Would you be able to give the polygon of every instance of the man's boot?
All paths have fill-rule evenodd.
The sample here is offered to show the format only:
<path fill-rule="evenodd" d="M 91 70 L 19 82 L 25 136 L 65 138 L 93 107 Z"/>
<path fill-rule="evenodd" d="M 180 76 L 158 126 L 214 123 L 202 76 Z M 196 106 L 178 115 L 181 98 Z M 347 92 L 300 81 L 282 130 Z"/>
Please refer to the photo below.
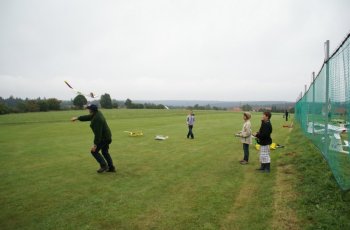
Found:
<path fill-rule="evenodd" d="M 263 163 L 262 162 L 260 168 L 259 168 L 255 170 L 261 171 L 265 170 L 265 164 Z"/>
<path fill-rule="evenodd" d="M 116 168 L 113 166 L 109 166 L 109 168 L 105 171 L 108 172 L 116 172 Z"/>

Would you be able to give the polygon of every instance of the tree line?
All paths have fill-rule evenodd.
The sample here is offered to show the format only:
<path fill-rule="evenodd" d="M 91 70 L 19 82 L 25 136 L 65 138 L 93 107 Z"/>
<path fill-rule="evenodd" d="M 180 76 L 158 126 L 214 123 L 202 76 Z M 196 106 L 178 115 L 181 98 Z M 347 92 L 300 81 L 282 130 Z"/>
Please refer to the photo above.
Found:
<path fill-rule="evenodd" d="M 41 98 L 33 99 L 25 98 L 27 99 L 16 98 L 12 96 L 6 99 L 0 97 L 0 114 L 16 113 L 37 112 L 56 111 L 60 110 L 79 109 L 83 109 L 88 102 L 87 98 L 83 95 L 77 95 L 73 100 L 69 101 L 62 101 L 55 98 Z M 90 103 L 98 104 L 101 108 L 108 109 L 116 109 L 120 107 L 130 109 L 165 109 L 166 107 L 161 104 L 146 103 L 142 104 L 138 103 L 133 103 L 129 98 L 122 104 L 115 100 L 112 100 L 109 94 L 106 93 L 101 96 L 99 100 L 95 100 Z"/>
<path fill-rule="evenodd" d="M 269 111 L 279 113 L 284 113 L 287 109 L 289 113 L 294 113 L 294 107 L 290 108 L 285 108 L 287 107 L 282 105 L 278 106 L 276 105 L 272 105 L 268 108 L 259 106 L 254 106 L 247 104 L 243 104 L 245 105 L 240 106 L 241 110 L 244 111 L 252 111 L 263 112 L 268 110 Z"/>
<path fill-rule="evenodd" d="M 136 103 L 132 102 L 132 100 L 128 98 L 125 102 L 124 104 L 127 109 L 166 109 L 166 107 L 165 106 L 161 104 L 145 103 L 144 104 L 140 103 Z"/>
<path fill-rule="evenodd" d="M 84 95 L 77 95 L 73 100 L 69 101 L 62 101 L 55 98 L 47 98 L 27 99 L 15 98 L 12 96 L 6 99 L 0 97 L 0 114 L 16 113 L 37 112 L 56 111 L 60 110 L 79 109 L 83 109 L 88 102 L 88 101 Z M 106 94 L 101 95 L 100 99 L 92 101 L 92 103 L 99 104 L 100 107 L 106 109 L 116 109 L 120 108 L 135 109 L 167 109 L 167 107 L 161 104 L 145 103 L 135 103 L 129 98 L 124 102 L 119 102 L 115 100 L 112 100 L 109 94 L 105 93 Z M 209 105 L 203 106 L 197 104 L 193 106 L 183 107 L 171 107 L 174 108 L 184 108 L 190 110 L 227 110 L 227 108 L 221 108 Z M 268 110 L 265 108 L 258 108 L 253 105 L 245 104 L 240 107 L 243 111 L 263 111 Z M 272 105 L 270 109 L 267 109 L 273 112 L 284 112 L 286 107 Z M 294 112 L 294 108 L 289 108 L 289 112 Z"/>
<path fill-rule="evenodd" d="M 48 111 L 56 111 L 61 109 L 60 107 L 61 101 L 57 99 L 53 98 L 43 99 L 40 98 L 36 99 L 27 99 L 15 98 L 12 96 L 4 100 L 1 96 L 0 99 L 0 114 L 17 113 L 33 112 Z"/>
<path fill-rule="evenodd" d="M 204 106 L 198 105 L 200 104 L 196 104 L 193 106 L 187 106 L 186 109 L 189 110 L 227 110 L 227 108 L 223 108 L 215 106 L 212 106 L 208 104 Z"/>
<path fill-rule="evenodd" d="M 73 100 L 69 101 L 65 101 L 59 100 L 55 98 L 47 98 L 49 99 L 44 98 L 30 99 L 28 98 L 24 99 L 20 98 L 16 98 L 12 96 L 6 99 L 0 97 L 0 114 L 16 113 L 37 112 L 57 111 L 61 110 L 76 109 L 83 109 L 88 102 L 88 101 L 84 95 L 77 95 Z M 105 94 L 101 96 L 100 100 L 95 100 L 94 103 L 99 104 L 101 108 L 111 109 L 114 108 L 118 108 L 118 104 L 115 100 L 113 103 L 109 94 Z"/>

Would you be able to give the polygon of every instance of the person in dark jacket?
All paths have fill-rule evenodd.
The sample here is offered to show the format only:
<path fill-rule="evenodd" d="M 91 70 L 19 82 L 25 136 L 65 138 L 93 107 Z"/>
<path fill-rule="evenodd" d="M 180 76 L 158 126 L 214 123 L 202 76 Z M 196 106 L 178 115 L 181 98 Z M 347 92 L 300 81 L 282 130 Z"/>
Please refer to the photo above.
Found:
<path fill-rule="evenodd" d="M 270 172 L 270 160 L 271 162 L 270 155 L 270 146 L 272 143 L 271 135 L 272 131 L 272 126 L 270 121 L 271 117 L 271 113 L 269 112 L 264 112 L 262 118 L 261 126 L 258 132 L 254 135 L 257 139 L 258 144 L 260 144 L 260 158 L 261 166 L 258 170 L 262 172 Z"/>
<path fill-rule="evenodd" d="M 285 112 L 284 116 L 286 121 L 288 121 L 288 118 L 289 114 L 288 110 L 285 110 Z"/>
<path fill-rule="evenodd" d="M 103 115 L 96 105 L 90 104 L 85 108 L 89 109 L 89 115 L 87 115 L 76 117 L 72 117 L 71 120 L 73 122 L 77 120 L 82 121 L 91 121 L 90 126 L 94 134 L 94 143 L 91 149 L 91 153 L 96 160 L 100 165 L 100 169 L 97 170 L 98 173 L 107 172 L 116 172 L 116 170 L 111 157 L 109 153 L 109 146 L 112 141 L 112 137 L 111 132 L 105 119 Z M 101 149 L 102 155 L 99 152 Z"/>

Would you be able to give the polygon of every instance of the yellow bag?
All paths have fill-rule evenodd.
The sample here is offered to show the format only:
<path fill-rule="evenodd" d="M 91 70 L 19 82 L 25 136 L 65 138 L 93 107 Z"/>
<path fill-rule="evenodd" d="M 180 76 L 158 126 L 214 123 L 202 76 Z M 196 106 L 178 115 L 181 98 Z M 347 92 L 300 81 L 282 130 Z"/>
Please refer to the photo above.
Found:
<path fill-rule="evenodd" d="M 255 146 L 256 150 L 260 150 L 260 145 L 259 144 L 255 144 Z"/>
<path fill-rule="evenodd" d="M 270 146 L 270 149 L 275 150 L 277 148 L 276 143 L 272 143 Z"/>

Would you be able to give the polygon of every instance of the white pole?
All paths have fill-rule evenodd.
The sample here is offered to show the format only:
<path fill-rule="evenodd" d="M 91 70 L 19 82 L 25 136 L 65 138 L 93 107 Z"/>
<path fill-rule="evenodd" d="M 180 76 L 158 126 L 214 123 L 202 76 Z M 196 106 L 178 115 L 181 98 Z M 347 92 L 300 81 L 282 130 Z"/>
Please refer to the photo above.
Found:
<path fill-rule="evenodd" d="M 329 40 L 327 40 L 324 45 L 324 50 L 325 48 L 324 52 L 325 50 L 325 62 L 327 62 L 329 58 L 329 48 L 330 44 Z"/>

